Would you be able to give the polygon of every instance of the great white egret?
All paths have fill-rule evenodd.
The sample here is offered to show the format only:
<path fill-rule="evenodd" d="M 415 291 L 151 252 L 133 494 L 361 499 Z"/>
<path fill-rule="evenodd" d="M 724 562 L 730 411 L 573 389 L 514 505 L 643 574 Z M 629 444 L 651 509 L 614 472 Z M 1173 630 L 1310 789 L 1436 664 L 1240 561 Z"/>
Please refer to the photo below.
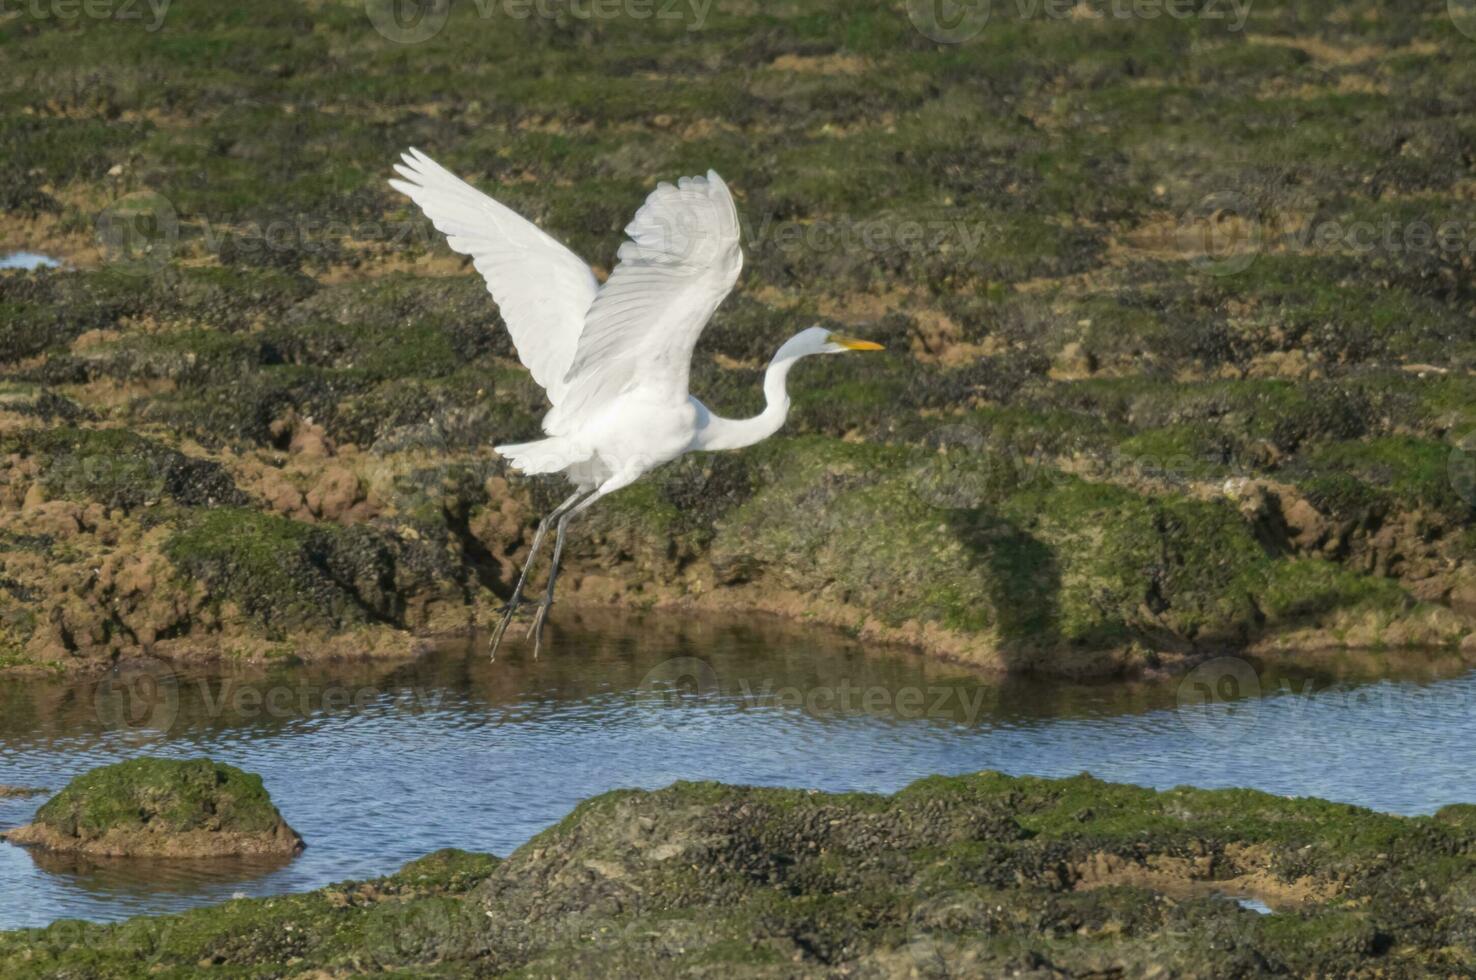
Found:
<path fill-rule="evenodd" d="M 653 468 L 693 450 L 731 450 L 755 444 L 779 430 L 789 413 L 785 376 L 798 359 L 813 354 L 882 349 L 877 343 L 842 336 L 813 325 L 785 341 L 768 365 L 764 381 L 766 408 L 754 418 L 735 420 L 718 416 L 688 393 L 689 363 L 699 334 L 737 279 L 742 263 L 738 214 L 727 186 L 715 172 L 657 185 L 628 226 L 615 269 L 602 286 L 586 263 L 539 228 L 412 148 L 394 168 L 401 178 L 389 183 L 416 203 L 457 252 L 470 256 L 500 309 L 520 359 L 553 404 L 542 423 L 546 439 L 493 447 L 523 474 L 562 473 L 577 490 L 539 522 L 528 557 L 490 644 L 493 657 L 518 607 L 532 567 L 551 522 L 557 522 L 553 557 L 544 598 L 529 629 L 538 653 L 570 521 L 602 497 L 628 485 Z"/>

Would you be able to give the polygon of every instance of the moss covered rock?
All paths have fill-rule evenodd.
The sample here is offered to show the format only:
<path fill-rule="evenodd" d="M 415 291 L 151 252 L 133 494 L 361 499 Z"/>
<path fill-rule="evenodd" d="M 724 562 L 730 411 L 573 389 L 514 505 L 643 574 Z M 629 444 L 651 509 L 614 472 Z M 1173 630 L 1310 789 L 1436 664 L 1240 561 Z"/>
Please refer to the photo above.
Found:
<path fill-rule="evenodd" d="M 1459 617 L 1447 615 L 1436 629 L 1404 628 L 1432 612 L 1394 581 L 1328 561 L 1313 538 L 1301 548 L 1284 512 L 1291 506 L 1265 487 L 1230 482 L 1205 491 L 1138 480 L 1089 479 L 1000 449 L 977 429 L 957 429 L 942 445 L 903 446 L 856 443 L 820 437 L 775 438 L 740 455 L 690 459 L 605 502 L 589 517 L 589 538 L 574 545 L 588 567 L 633 566 L 627 578 L 680 582 L 675 589 L 642 588 L 627 595 L 658 603 L 756 604 L 888 638 L 919 643 L 955 659 L 1016 672 L 1101 674 L 1172 665 L 1217 649 L 1266 642 L 1295 631 L 1301 643 L 1318 646 L 1451 646 L 1470 629 Z"/>
<path fill-rule="evenodd" d="M 205 966 L 227 976 L 383 974 L 448 977 L 808 977 L 927 978 L 1029 975 L 1238 977 L 1268 975 L 1379 977 L 1465 975 L 1476 958 L 1475 824 L 1466 807 L 1451 807 L 1430 818 L 1401 818 L 1314 799 L 1288 799 L 1246 790 L 1150 790 L 1079 777 L 1051 780 L 987 773 L 924 779 L 889 797 L 682 783 L 657 792 L 619 791 L 598 796 L 506 858 L 440 851 L 378 881 L 341 883 L 309 894 L 242 900 L 176 915 L 105 925 L 67 924 L 0 934 L 0 971 L 8 976 L 134 976 L 143 962 L 152 974 L 187 975 Z"/>
<path fill-rule="evenodd" d="M 695 348 L 691 390 L 727 416 L 758 410 L 764 361 L 796 329 L 818 320 L 886 342 L 885 356 L 810 359 L 795 368 L 784 442 L 669 467 L 599 504 L 573 534 L 566 600 L 711 604 L 813 617 L 1000 668 L 1072 673 L 1162 667 L 1215 647 L 1458 644 L 1476 617 L 1476 335 L 1471 331 L 1476 68 L 1438 1 L 1328 18 L 1287 0 L 1259 1 L 1248 17 L 1060 18 L 1000 9 L 968 43 L 938 45 L 897 3 L 844 0 L 714 11 L 701 31 L 682 19 L 513 17 L 490 34 L 469 7 L 416 49 L 422 84 L 407 86 L 402 54 L 358 3 L 317 8 L 308 42 L 293 0 L 171 12 L 168 34 L 64 31 L 61 17 L 0 37 L 21 84 L 0 116 L 10 167 L 0 178 L 0 236 L 65 260 L 63 269 L 0 273 L 0 537 L 29 545 L 0 549 L 0 668 L 42 662 L 95 667 L 142 653 L 187 656 L 291 644 L 322 652 L 322 634 L 364 630 L 352 647 L 405 650 L 408 630 L 462 628 L 506 597 L 539 516 L 563 496 L 555 485 L 511 479 L 487 447 L 534 437 L 546 401 L 519 365 L 483 280 L 384 179 L 397 148 L 417 144 L 596 263 L 608 263 L 652 181 L 716 168 L 739 195 L 746 274 Z M 126 250 L 95 234 L 123 214 L 152 215 Z M 225 43 L 234 56 L 201 73 L 191 60 Z M 1242 230 L 1226 256 L 1211 224 Z M 76 87 L 109 64 L 106 84 Z"/>
<path fill-rule="evenodd" d="M 0 436 L 0 454 L 13 453 L 20 459 L 34 458 L 42 470 L 39 485 L 48 496 L 97 502 L 126 511 L 171 500 L 185 506 L 241 505 L 246 499 L 219 462 L 189 456 L 156 441 L 123 429 L 103 429 L 60 426 Z"/>
<path fill-rule="evenodd" d="M 7 832 L 5 838 L 14 843 L 97 856 L 138 856 L 195 858 L 240 855 L 294 854 L 304 843 L 272 804 L 259 776 L 207 759 L 177 761 L 144 757 L 96 769 L 78 777 L 39 809 L 32 824 Z"/>

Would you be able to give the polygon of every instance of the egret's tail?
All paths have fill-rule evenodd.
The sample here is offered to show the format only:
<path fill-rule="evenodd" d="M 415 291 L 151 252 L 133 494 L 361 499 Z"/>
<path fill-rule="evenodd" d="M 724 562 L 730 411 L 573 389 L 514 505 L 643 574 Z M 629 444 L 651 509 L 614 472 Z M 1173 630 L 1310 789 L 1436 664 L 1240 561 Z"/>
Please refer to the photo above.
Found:
<path fill-rule="evenodd" d="M 581 452 L 566 439 L 561 437 L 553 437 L 524 443 L 499 445 L 493 447 L 496 452 L 510 461 L 514 468 L 527 475 L 531 475 L 562 472 L 587 458 L 588 452 Z"/>

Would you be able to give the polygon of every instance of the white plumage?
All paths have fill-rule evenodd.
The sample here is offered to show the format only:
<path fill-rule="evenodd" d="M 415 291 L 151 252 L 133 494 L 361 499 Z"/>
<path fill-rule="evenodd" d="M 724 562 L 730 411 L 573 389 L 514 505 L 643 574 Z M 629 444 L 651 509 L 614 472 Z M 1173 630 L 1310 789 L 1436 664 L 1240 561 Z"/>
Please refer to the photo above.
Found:
<path fill-rule="evenodd" d="M 470 256 L 496 301 L 522 363 L 555 404 L 560 400 L 586 315 L 600 287 L 588 264 L 524 218 L 451 174 L 420 151 L 411 149 L 395 169 L 405 179 L 389 181 L 392 187 L 410 197 L 445 236 L 452 250 Z"/>
<path fill-rule="evenodd" d="M 538 644 L 552 596 L 568 522 L 599 498 L 630 483 L 654 467 L 695 449 L 738 449 L 767 437 L 782 425 L 789 406 L 784 384 L 790 365 L 808 354 L 880 348 L 878 344 L 842 337 L 817 326 L 794 335 L 775 355 L 765 376 L 766 410 L 750 420 L 728 420 L 715 415 L 688 393 L 690 361 L 702 329 L 735 283 L 742 266 L 738 212 L 727 186 L 715 172 L 658 185 L 628 225 L 613 274 L 601 286 L 586 263 L 533 224 L 450 173 L 417 149 L 406 152 L 390 185 L 415 201 L 456 252 L 470 256 L 500 309 L 520 359 L 547 394 L 552 407 L 542 423 L 547 438 L 494 448 L 526 474 L 563 473 L 577 491 L 539 524 L 528 559 L 492 640 L 493 655 L 519 603 L 527 576 L 551 520 L 559 521 L 547 591 L 530 631 Z"/>

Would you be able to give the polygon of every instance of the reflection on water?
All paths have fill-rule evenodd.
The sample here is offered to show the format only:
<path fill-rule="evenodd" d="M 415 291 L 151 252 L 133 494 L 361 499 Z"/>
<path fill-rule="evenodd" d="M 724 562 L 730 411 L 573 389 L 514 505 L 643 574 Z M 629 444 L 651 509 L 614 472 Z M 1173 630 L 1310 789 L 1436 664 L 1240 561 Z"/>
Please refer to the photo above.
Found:
<path fill-rule="evenodd" d="M 380 875 L 434 849 L 451 846 L 505 854 L 563 816 L 579 799 L 620 786 L 659 787 L 679 779 L 890 792 L 923 775 L 992 769 L 1049 776 L 1089 771 L 1102 778 L 1150 785 L 1257 786 L 1279 793 L 1327 796 L 1398 812 L 1428 812 L 1447 802 L 1476 799 L 1476 682 L 1457 663 L 1421 665 L 1416 679 L 1354 684 L 1359 673 L 1388 670 L 1383 657 L 1317 674 L 1260 673 L 1238 660 L 1213 661 L 1180 682 L 1093 684 L 981 678 L 904 653 L 871 651 L 836 635 L 762 621 L 739 624 L 654 616 L 599 622 L 564 616 L 552 653 L 535 662 L 516 646 L 489 664 L 482 649 L 454 642 L 415 662 L 176 671 L 162 663 L 90 680 L 33 679 L 0 684 L 0 784 L 57 787 L 94 766 L 144 754 L 211 757 L 258 773 L 309 848 L 286 864 L 58 860 L 0 844 L 0 928 L 43 924 L 59 917 L 114 919 L 250 895 L 306 890 L 337 880 Z M 0 798 L 0 828 L 24 824 L 45 798 Z"/>
<path fill-rule="evenodd" d="M 72 881 L 100 902 L 119 896 L 125 900 L 158 895 L 166 898 L 191 892 L 221 882 L 245 883 L 283 869 L 291 860 L 290 856 L 277 855 L 219 858 L 207 861 L 155 858 L 143 860 L 55 853 L 34 849 L 26 852 L 39 871 Z"/>

